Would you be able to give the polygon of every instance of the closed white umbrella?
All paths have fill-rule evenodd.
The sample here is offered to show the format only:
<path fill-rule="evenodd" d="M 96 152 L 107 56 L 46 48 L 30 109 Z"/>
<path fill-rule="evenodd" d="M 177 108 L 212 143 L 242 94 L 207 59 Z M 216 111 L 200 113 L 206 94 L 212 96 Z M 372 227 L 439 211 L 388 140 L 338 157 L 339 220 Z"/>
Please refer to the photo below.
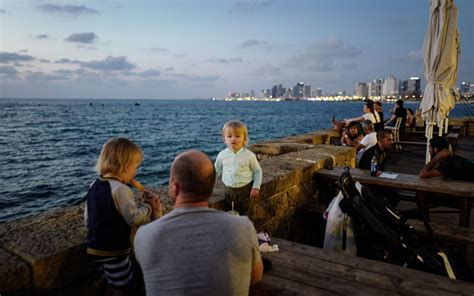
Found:
<path fill-rule="evenodd" d="M 453 0 L 430 0 L 430 13 L 428 27 L 425 37 L 424 44 L 424 72 L 427 83 L 420 106 L 423 118 L 426 123 L 427 151 L 426 156 L 426 163 L 430 160 L 428 141 L 433 137 L 433 129 L 434 125 L 439 125 L 439 135 L 441 136 L 443 131 L 443 127 L 447 128 L 447 123 L 449 112 L 455 107 L 455 100 L 459 99 L 459 95 L 454 88 L 457 78 L 458 58 L 460 51 L 459 33 L 457 28 L 458 12 Z"/>

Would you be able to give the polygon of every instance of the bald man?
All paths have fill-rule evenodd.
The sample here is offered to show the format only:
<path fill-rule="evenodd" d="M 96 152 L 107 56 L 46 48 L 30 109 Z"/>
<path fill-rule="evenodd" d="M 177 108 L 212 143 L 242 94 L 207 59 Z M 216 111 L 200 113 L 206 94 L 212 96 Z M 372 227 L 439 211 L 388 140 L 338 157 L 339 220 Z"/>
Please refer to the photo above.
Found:
<path fill-rule="evenodd" d="M 256 232 L 250 220 L 244 216 L 234 216 L 224 212 L 209 208 L 208 204 L 215 182 L 214 165 L 206 154 L 196 150 L 191 150 L 178 155 L 171 166 L 169 185 L 169 194 L 176 209 L 161 218 L 140 228 L 135 238 L 135 247 L 136 257 L 143 271 L 147 295 L 248 295 L 250 285 L 259 281 L 263 272 L 263 266 L 258 247 Z"/>

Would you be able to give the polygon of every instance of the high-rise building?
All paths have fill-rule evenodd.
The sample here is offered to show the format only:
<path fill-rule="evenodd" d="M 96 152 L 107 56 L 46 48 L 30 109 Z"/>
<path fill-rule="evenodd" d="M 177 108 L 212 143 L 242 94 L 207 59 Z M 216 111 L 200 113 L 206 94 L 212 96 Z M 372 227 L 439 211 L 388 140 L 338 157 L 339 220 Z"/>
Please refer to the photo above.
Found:
<path fill-rule="evenodd" d="M 368 83 L 368 95 L 372 97 L 376 97 L 381 96 L 382 92 L 382 88 L 383 80 L 381 79 L 374 79 L 374 80 Z"/>
<path fill-rule="evenodd" d="M 276 98 L 278 97 L 277 92 L 278 94 L 278 86 L 276 85 L 275 84 L 272 88 L 271 92 L 271 96 L 272 98 Z"/>
<path fill-rule="evenodd" d="M 318 97 L 322 97 L 323 90 L 321 89 L 323 88 L 317 88 L 316 92 L 316 96 Z"/>
<path fill-rule="evenodd" d="M 465 82 L 463 81 L 460 86 L 459 89 L 460 93 L 464 95 L 465 94 L 470 93 L 470 84 L 469 82 Z"/>
<path fill-rule="evenodd" d="M 419 97 L 421 94 L 421 85 L 420 78 L 418 77 L 410 77 L 408 81 L 407 82 L 407 86 L 406 91 L 408 96 L 414 96 Z"/>
<path fill-rule="evenodd" d="M 252 88 L 250 91 L 250 97 L 254 98 L 255 96 L 255 92 Z"/>
<path fill-rule="evenodd" d="M 299 82 L 294 86 L 293 91 L 293 97 L 297 99 L 301 99 L 304 95 L 304 82 Z"/>
<path fill-rule="evenodd" d="M 305 85 L 304 90 L 304 97 L 309 98 L 311 97 L 311 86 L 309 85 Z"/>
<path fill-rule="evenodd" d="M 240 96 L 241 98 L 240 93 L 229 93 L 229 97 L 235 99 L 240 98 Z"/>
<path fill-rule="evenodd" d="M 385 96 L 398 96 L 399 94 L 399 81 L 393 76 L 389 76 L 384 82 L 382 86 L 382 95 Z"/>
<path fill-rule="evenodd" d="M 270 98 L 271 96 L 271 90 L 269 89 L 266 90 L 264 89 L 261 90 L 262 96 L 264 98 Z"/>
<path fill-rule="evenodd" d="M 358 82 L 356 85 L 356 87 L 355 96 L 367 98 L 369 94 L 369 91 L 367 83 L 363 82 Z"/>

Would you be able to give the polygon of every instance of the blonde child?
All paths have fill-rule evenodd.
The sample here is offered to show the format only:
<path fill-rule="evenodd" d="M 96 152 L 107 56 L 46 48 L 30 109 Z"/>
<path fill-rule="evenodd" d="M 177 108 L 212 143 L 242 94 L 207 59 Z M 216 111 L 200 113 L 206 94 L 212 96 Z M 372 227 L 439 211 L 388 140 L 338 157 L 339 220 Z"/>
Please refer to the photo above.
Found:
<path fill-rule="evenodd" d="M 232 209 L 243 215 L 246 215 L 252 218 L 254 209 L 252 201 L 259 197 L 259 192 L 262 179 L 262 170 L 254 153 L 246 148 L 248 141 L 248 131 L 246 125 L 239 121 L 227 121 L 222 128 L 222 136 L 227 148 L 221 151 L 216 158 L 215 165 L 217 176 L 222 176 L 222 180 L 225 186 L 225 210 L 228 211 Z"/>
<path fill-rule="evenodd" d="M 105 279 L 107 292 L 123 295 L 127 295 L 130 291 L 134 277 L 132 263 L 129 256 L 132 252 L 130 237 L 132 228 L 148 222 L 161 216 L 162 212 L 159 196 L 146 190 L 142 192 L 142 197 L 145 201 L 137 204 L 134 199 L 134 194 L 127 184 L 131 183 L 140 184 L 134 180 L 138 167 L 143 159 L 143 153 L 137 145 L 125 138 L 113 138 L 106 142 L 102 149 L 96 165 L 99 176 L 89 188 L 86 198 L 86 203 L 84 216 L 88 231 L 87 236 L 87 253 L 91 256 L 101 275 Z"/>

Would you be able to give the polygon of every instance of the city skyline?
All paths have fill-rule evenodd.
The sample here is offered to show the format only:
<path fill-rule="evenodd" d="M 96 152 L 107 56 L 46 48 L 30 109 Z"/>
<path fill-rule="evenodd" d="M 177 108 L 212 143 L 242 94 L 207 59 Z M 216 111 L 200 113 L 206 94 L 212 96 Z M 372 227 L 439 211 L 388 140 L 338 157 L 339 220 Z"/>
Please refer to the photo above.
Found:
<path fill-rule="evenodd" d="M 274 1 L 185 1 L 89 1 L 23 1 L 3 0 L 0 5 L 1 42 L 0 49 L 0 97 L 27 98 L 96 98 L 169 99 L 223 97 L 232 91 L 249 92 L 253 88 L 256 92 L 281 84 L 291 87 L 300 80 L 329 94 L 343 90 L 353 93 L 356 84 L 394 75 L 402 80 L 418 75 L 425 86 L 422 47 L 428 21 L 429 1 L 350 0 Z M 461 43 L 457 86 L 463 81 L 474 82 L 474 0 L 455 0 L 459 12 L 458 21 Z"/>

